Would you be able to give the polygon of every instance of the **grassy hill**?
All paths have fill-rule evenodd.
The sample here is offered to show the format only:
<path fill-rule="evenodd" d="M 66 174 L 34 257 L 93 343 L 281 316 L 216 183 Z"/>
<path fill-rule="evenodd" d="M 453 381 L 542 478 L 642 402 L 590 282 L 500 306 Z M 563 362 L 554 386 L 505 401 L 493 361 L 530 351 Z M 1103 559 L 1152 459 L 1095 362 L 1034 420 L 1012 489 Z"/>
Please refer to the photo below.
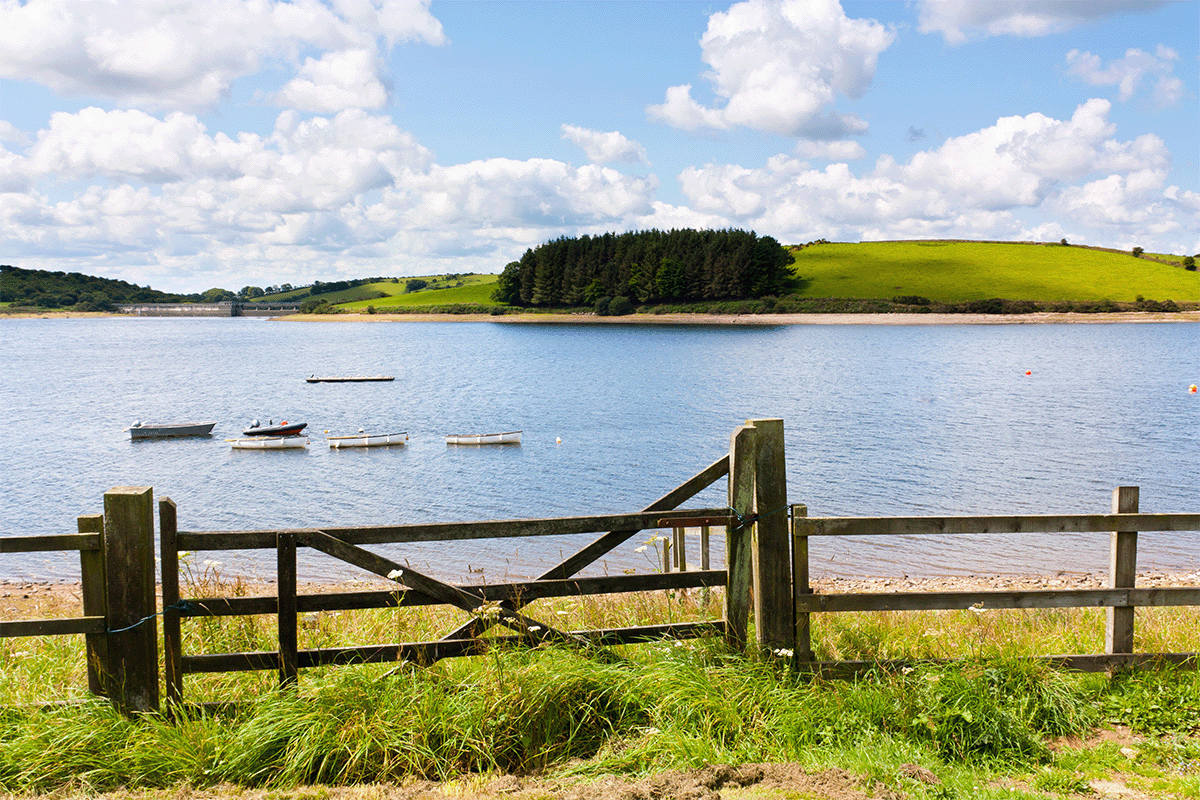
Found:
<path fill-rule="evenodd" d="M 899 296 L 921 296 L 938 303 L 956 303 L 993 298 L 1051 303 L 1057 301 L 1100 301 L 1133 302 L 1139 297 L 1182 302 L 1200 301 L 1200 273 L 1183 269 L 1181 256 L 1151 256 L 1174 259 L 1175 265 L 1121 253 L 1075 246 L 974 242 L 918 241 L 902 242 L 828 243 L 795 249 L 793 269 L 803 283 L 797 295 L 807 298 L 825 297 L 887 299 Z"/>
<path fill-rule="evenodd" d="M 429 282 L 429 287 L 413 292 L 405 292 L 406 282 L 402 280 L 399 284 L 369 284 L 371 288 L 379 287 L 374 298 L 357 299 L 342 303 L 340 307 L 353 311 L 361 311 L 372 305 L 377 311 L 385 313 L 390 310 L 465 304 L 492 306 L 499 305 L 490 297 L 496 286 L 497 275 L 459 275 L 458 285 L 447 286 L 444 282 L 439 283 L 437 278 L 421 278 Z M 380 291 L 387 293 L 388 297 L 377 297 Z M 393 293 L 398 288 L 400 293 Z"/>

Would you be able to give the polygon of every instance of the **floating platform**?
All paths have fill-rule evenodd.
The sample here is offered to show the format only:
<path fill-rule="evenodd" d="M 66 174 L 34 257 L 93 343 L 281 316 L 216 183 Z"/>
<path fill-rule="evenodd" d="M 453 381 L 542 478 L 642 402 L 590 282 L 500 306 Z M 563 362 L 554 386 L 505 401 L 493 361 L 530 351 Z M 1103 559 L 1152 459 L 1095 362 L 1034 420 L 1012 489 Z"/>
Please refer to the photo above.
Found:
<path fill-rule="evenodd" d="M 387 382 L 395 380 L 394 376 L 318 376 L 314 375 L 306 378 L 306 382 L 311 383 L 334 382 Z"/>

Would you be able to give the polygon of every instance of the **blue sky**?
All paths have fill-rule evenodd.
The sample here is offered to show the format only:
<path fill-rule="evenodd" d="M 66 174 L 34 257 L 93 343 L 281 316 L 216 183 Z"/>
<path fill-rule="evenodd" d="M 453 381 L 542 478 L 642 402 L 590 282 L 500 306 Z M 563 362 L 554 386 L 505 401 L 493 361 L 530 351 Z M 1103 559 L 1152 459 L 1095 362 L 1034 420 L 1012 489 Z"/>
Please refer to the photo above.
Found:
<path fill-rule="evenodd" d="M 530 247 L 559 236 L 670 227 L 740 227 L 782 241 L 952 238 L 1059 241 L 1182 254 L 1200 253 L 1200 4 L 1119 0 L 896 2 L 652 2 L 386 2 L 371 0 L 92 2 L 0 0 L 0 264 L 101 275 L 181 293 L 362 277 L 498 271 Z"/>

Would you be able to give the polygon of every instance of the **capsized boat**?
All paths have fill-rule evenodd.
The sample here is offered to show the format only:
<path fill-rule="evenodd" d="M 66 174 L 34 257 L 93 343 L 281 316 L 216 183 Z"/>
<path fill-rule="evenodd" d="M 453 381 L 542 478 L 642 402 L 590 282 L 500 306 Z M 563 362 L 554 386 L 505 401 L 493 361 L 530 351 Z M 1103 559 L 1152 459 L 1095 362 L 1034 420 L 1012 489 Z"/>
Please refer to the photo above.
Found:
<path fill-rule="evenodd" d="M 132 439 L 204 436 L 210 435 L 216 422 L 192 423 L 144 423 L 140 421 L 136 421 L 128 429 Z"/>
<path fill-rule="evenodd" d="M 287 436 L 259 436 L 243 438 L 227 439 L 233 449 L 247 449 L 266 450 L 306 448 L 310 441 L 305 437 L 297 435 Z"/>
<path fill-rule="evenodd" d="M 329 446 L 336 449 L 354 447 L 372 447 L 404 445 L 408 440 L 408 432 L 372 434 L 363 433 L 361 429 L 358 434 L 352 435 L 327 437 Z"/>
<path fill-rule="evenodd" d="M 471 434 L 458 434 L 445 436 L 447 445 L 482 445 L 505 444 L 521 444 L 522 431 L 511 431 L 507 432 L 486 434 L 475 433 Z"/>
<path fill-rule="evenodd" d="M 267 426 L 262 426 L 256 418 L 247 429 L 242 432 L 244 436 L 298 436 L 308 423 L 290 423 L 286 420 L 276 426 L 270 419 Z"/>
<path fill-rule="evenodd" d="M 394 376 L 317 376 L 315 374 L 305 379 L 309 383 L 332 382 L 387 382 L 395 380 Z"/>

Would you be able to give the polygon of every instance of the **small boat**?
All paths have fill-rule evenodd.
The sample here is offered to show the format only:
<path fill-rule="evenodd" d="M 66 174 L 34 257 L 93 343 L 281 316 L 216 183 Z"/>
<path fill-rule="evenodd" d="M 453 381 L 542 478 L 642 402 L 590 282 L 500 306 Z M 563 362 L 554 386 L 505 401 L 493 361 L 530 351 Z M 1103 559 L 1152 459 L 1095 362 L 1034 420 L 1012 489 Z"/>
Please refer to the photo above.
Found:
<path fill-rule="evenodd" d="M 132 439 L 204 436 L 209 436 L 216 422 L 197 423 L 144 423 L 137 420 L 128 429 Z"/>
<path fill-rule="evenodd" d="M 380 382 L 395 381 L 394 376 L 317 376 L 314 374 L 305 380 L 309 383 L 332 382 Z"/>
<path fill-rule="evenodd" d="M 445 436 L 447 445 L 481 445 L 504 444 L 520 444 L 522 431 L 512 431 L 503 433 L 481 434 L 465 434 L 449 435 Z"/>
<path fill-rule="evenodd" d="M 407 432 L 378 434 L 368 434 L 361 431 L 357 434 L 353 435 L 326 437 L 331 448 L 370 447 L 405 445 L 409 438 Z"/>
<path fill-rule="evenodd" d="M 233 449 L 255 449 L 259 450 L 292 449 L 308 447 L 309 441 L 306 437 L 295 435 L 288 436 L 259 436 L 244 438 L 227 439 Z"/>
<path fill-rule="evenodd" d="M 269 421 L 267 426 L 262 426 L 256 418 L 247 429 L 242 432 L 244 436 L 298 436 L 308 423 L 290 423 L 286 420 L 278 425 L 274 425 L 273 421 Z"/>

